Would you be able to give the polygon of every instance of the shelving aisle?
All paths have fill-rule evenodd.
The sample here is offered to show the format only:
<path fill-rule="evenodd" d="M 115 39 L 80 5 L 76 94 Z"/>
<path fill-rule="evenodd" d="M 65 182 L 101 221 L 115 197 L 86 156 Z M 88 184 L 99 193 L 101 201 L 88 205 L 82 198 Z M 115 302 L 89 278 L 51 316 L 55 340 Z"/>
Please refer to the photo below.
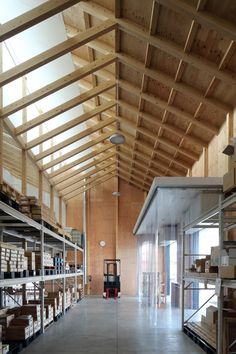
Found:
<path fill-rule="evenodd" d="M 45 289 L 48 283 L 54 292 L 59 288 L 62 293 L 62 313 L 65 314 L 67 308 L 72 305 L 67 303 L 67 295 L 66 293 L 67 281 L 72 280 L 73 286 L 75 290 L 72 304 L 79 301 L 77 289 L 80 282 L 83 288 L 83 271 L 77 269 L 77 253 L 78 251 L 83 253 L 83 249 L 69 240 L 46 227 L 43 220 L 41 223 L 35 221 L 21 213 L 19 211 L 0 201 L 0 241 L 4 244 L 10 244 L 22 247 L 29 251 L 39 251 L 41 262 L 40 270 L 7 273 L 0 272 L 0 306 L 6 305 L 6 297 L 18 305 L 21 305 L 26 300 L 29 289 L 34 295 L 34 299 L 36 299 L 35 294 L 39 295 L 38 303 L 40 303 L 41 314 L 40 333 L 44 333 L 46 325 L 45 314 Z M 57 253 L 62 254 L 63 262 L 62 268 L 56 275 L 56 271 L 52 269 L 46 270 L 44 264 L 44 254 L 45 250 L 53 256 Z M 66 251 L 74 251 L 74 265 L 73 272 L 66 269 Z M 16 301 L 13 295 L 9 294 L 8 289 L 14 287 L 22 294 L 22 302 Z M 59 316 L 54 316 L 55 321 Z M 26 288 L 31 286 L 31 289 Z"/>
<path fill-rule="evenodd" d="M 223 309 L 224 295 L 225 289 L 236 289 L 236 279 L 227 279 L 213 273 L 213 274 L 200 273 L 199 275 L 192 273 L 185 274 L 185 258 L 192 255 L 185 253 L 185 233 L 189 232 L 191 228 L 219 228 L 219 234 L 220 260 L 224 249 L 236 246 L 236 241 L 231 241 L 227 240 L 229 231 L 236 229 L 235 215 L 234 215 L 236 203 L 236 193 L 235 193 L 224 199 L 223 196 L 220 196 L 219 205 L 214 210 L 210 210 L 206 215 L 201 217 L 183 228 L 183 262 L 182 267 L 183 271 L 182 292 L 182 326 L 185 333 L 201 344 L 201 340 L 203 343 L 203 347 L 205 345 L 209 352 L 221 354 L 231 353 L 230 349 L 234 347 L 235 339 L 230 343 L 229 340 L 229 325 L 236 325 L 235 315 L 233 318 L 233 314 L 225 315 Z M 207 333 L 206 328 L 201 329 L 198 323 L 190 322 L 194 315 L 200 311 L 207 302 L 200 306 L 186 321 L 184 318 L 184 293 L 188 290 L 198 291 L 202 289 L 207 289 L 209 285 L 214 285 L 217 298 L 218 317 L 217 324 L 217 330 L 214 338 L 214 332 Z M 197 284 L 196 289 L 190 287 L 193 283 Z M 212 295 L 209 300 L 213 297 Z"/>

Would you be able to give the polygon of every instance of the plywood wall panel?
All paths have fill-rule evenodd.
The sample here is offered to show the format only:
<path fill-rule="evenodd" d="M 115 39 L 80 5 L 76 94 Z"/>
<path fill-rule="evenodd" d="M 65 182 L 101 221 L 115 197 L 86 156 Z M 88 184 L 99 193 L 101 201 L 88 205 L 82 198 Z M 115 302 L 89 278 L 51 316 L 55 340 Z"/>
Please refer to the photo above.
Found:
<path fill-rule="evenodd" d="M 124 181 L 119 180 L 119 190 L 122 194 L 118 199 L 112 195 L 113 191 L 117 190 L 117 180 L 115 178 L 104 183 L 89 191 L 87 195 L 87 229 L 88 251 L 88 274 L 91 275 L 90 290 L 90 295 L 102 295 L 103 289 L 103 260 L 106 258 L 121 258 L 121 284 L 122 294 L 131 295 L 136 295 L 137 291 L 137 239 L 132 233 L 133 228 L 143 204 L 144 200 L 144 193 Z M 81 196 L 68 201 L 67 210 L 67 225 L 82 230 L 82 207 L 83 201 Z M 102 248 L 98 243 L 102 240 L 106 241 L 106 246 Z"/>

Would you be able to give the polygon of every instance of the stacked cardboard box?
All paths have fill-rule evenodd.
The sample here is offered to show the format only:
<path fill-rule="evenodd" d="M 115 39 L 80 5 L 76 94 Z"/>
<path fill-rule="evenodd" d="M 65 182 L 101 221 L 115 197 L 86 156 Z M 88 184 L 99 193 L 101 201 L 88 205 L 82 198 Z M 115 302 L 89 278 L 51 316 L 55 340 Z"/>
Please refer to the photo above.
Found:
<path fill-rule="evenodd" d="M 53 257 L 49 254 L 50 253 L 45 252 L 43 254 L 43 263 L 44 267 L 54 267 Z M 36 269 L 41 269 L 41 254 L 36 252 L 35 257 L 35 265 Z"/>
<path fill-rule="evenodd" d="M 1 314 L 0 317 L 0 324 L 2 327 L 2 337 L 5 341 L 6 338 L 6 335 L 7 329 L 10 325 L 15 316 L 12 314 Z"/>
<path fill-rule="evenodd" d="M 36 270 L 35 257 L 35 252 L 27 252 L 29 251 L 25 252 L 25 256 L 27 257 L 27 269 L 31 271 L 32 271 Z"/>
<path fill-rule="evenodd" d="M 6 195 L 11 199 L 17 202 L 19 202 L 21 197 L 21 194 L 15 189 L 5 182 L 3 181 L 0 185 L 0 191 L 4 193 Z"/>
<path fill-rule="evenodd" d="M 63 294 L 60 292 L 48 292 L 48 295 L 46 299 L 45 297 L 45 301 L 47 299 L 51 301 L 55 301 L 56 298 L 57 304 L 57 311 L 56 315 L 60 314 L 62 312 L 63 308 Z"/>
<path fill-rule="evenodd" d="M 236 248 L 230 248 L 226 251 L 225 249 L 223 253 L 222 252 L 221 261 L 221 265 L 219 269 L 219 273 L 220 277 L 225 278 L 231 279 L 235 279 L 236 277 Z"/>
<path fill-rule="evenodd" d="M 34 325 L 33 323 L 34 333 L 38 333 L 36 332 L 40 329 L 41 321 L 41 305 L 39 304 L 29 304 L 21 307 L 22 311 L 22 314 L 26 315 L 30 315 L 33 317 Z"/>
<path fill-rule="evenodd" d="M 56 217 L 54 211 L 45 205 L 40 203 L 39 202 L 37 198 L 33 196 L 22 196 L 19 203 L 20 205 L 20 210 L 21 212 L 37 221 L 39 221 L 43 220 L 55 227 L 56 227 L 56 222 L 57 224 Z"/>
<path fill-rule="evenodd" d="M 1 257 L 0 261 L 1 267 L 1 272 L 21 272 L 27 269 L 26 260 L 27 260 L 24 253 L 24 249 L 22 248 L 17 248 L 16 246 L 9 244 L 1 242 L 0 245 L 0 253 Z"/>
<path fill-rule="evenodd" d="M 56 272 L 58 273 L 56 274 L 62 274 L 64 269 L 63 268 L 63 259 L 61 257 L 55 256 L 53 260 Z"/>
<path fill-rule="evenodd" d="M 65 307 L 66 309 L 71 306 L 72 302 L 72 294 L 71 289 L 67 289 L 65 293 Z"/>
<path fill-rule="evenodd" d="M 12 320 L 10 326 L 7 328 L 6 333 L 6 339 L 9 340 L 24 340 L 32 336 L 34 332 L 33 317 L 30 315 L 22 315 Z"/>

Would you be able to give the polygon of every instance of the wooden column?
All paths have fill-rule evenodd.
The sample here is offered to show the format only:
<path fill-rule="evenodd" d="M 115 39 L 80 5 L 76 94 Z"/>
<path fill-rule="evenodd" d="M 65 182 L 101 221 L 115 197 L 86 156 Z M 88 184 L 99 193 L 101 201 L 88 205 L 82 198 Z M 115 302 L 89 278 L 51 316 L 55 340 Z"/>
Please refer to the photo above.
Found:
<path fill-rule="evenodd" d="M 116 226 L 115 224 L 116 230 L 115 248 L 116 247 L 115 253 L 115 257 L 118 258 L 119 258 L 119 224 L 119 196 L 116 196 L 115 199 L 115 204 L 116 202 L 115 209 L 115 214 L 116 212 L 115 220 Z M 115 177 L 115 191 L 119 192 L 119 178 L 117 177 Z"/>
<path fill-rule="evenodd" d="M 53 212 L 54 210 L 54 188 L 51 184 L 50 186 L 50 208 Z"/>
<path fill-rule="evenodd" d="M 232 113 L 228 113 L 227 116 L 227 141 L 228 139 L 227 143 L 230 144 L 231 142 L 232 137 L 233 139 L 234 133 L 234 117 Z M 228 172 L 230 168 L 230 159 L 228 156 Z"/>
<path fill-rule="evenodd" d="M 43 199 L 43 175 L 42 171 L 39 171 L 39 182 L 38 197 L 39 203 L 42 203 Z"/>
<path fill-rule="evenodd" d="M 209 162 L 208 159 L 208 148 L 203 148 L 203 152 L 204 164 L 204 177 L 208 177 Z"/>
<path fill-rule="evenodd" d="M 59 223 L 62 227 L 62 198 L 60 195 L 59 200 Z"/>
<path fill-rule="evenodd" d="M 22 186 L 21 191 L 23 195 L 27 195 L 27 152 L 24 148 L 22 151 Z"/>

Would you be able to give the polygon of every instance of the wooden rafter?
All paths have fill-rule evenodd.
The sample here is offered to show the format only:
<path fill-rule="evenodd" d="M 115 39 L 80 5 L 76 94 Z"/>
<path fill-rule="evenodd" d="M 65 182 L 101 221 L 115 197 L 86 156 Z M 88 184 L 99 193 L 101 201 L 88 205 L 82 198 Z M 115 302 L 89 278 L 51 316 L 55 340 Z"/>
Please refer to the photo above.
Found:
<path fill-rule="evenodd" d="M 0 86 L 3 86 L 12 81 L 36 69 L 41 66 L 46 64 L 75 49 L 85 44 L 93 39 L 103 35 L 115 29 L 116 25 L 114 21 L 107 20 L 101 24 L 90 29 L 74 37 L 69 39 L 38 55 L 20 64 L 13 68 L 6 71 L 0 75 Z"/>
<path fill-rule="evenodd" d="M 69 171 L 63 173 L 63 174 L 59 176 L 59 178 L 53 180 L 53 185 L 54 185 L 60 188 L 62 186 L 67 184 L 68 183 L 72 183 L 77 180 L 74 178 L 76 177 L 77 179 L 78 175 L 87 170 L 95 167 L 105 161 L 115 157 L 116 156 L 116 152 L 113 150 L 112 152 L 104 154 L 100 158 L 94 159 L 90 162 L 87 163 L 81 167 L 76 169 L 74 167 L 72 171 Z"/>
<path fill-rule="evenodd" d="M 147 92 L 143 93 L 141 93 L 141 97 L 146 101 L 151 103 L 164 110 L 195 125 L 204 130 L 206 130 L 210 133 L 214 135 L 218 134 L 219 130 L 218 128 L 212 125 L 207 122 L 200 121 L 192 115 L 185 111 L 168 104 L 168 101 L 165 101 L 154 95 Z M 119 86 L 125 90 L 128 91 L 137 96 L 139 96 L 140 92 L 139 88 L 135 85 L 131 84 L 125 80 L 119 80 Z"/>
<path fill-rule="evenodd" d="M 107 81 L 96 87 L 95 88 L 85 92 L 58 106 L 52 109 L 25 123 L 16 128 L 15 129 L 15 135 L 19 135 L 24 133 L 33 128 L 55 117 L 60 114 L 65 112 L 73 108 L 94 97 L 98 94 L 105 91 L 112 89 L 115 85 L 114 81 Z"/>
<path fill-rule="evenodd" d="M 197 9 L 187 3 L 180 0 L 155 0 L 164 6 L 166 6 L 174 11 L 182 14 L 191 18 L 200 24 L 216 31 L 228 38 L 236 42 L 236 26 L 230 23 L 223 19 L 207 13 L 205 12 L 198 12 Z"/>
<path fill-rule="evenodd" d="M 109 174 L 109 176 L 104 176 L 104 178 L 97 182 L 91 184 L 86 187 L 82 188 L 80 188 L 73 193 L 73 195 L 67 198 L 66 197 L 66 202 L 67 201 L 74 198 L 88 190 L 92 189 L 105 182 L 109 180 L 117 175 L 114 171 L 113 173 Z"/>
<path fill-rule="evenodd" d="M 90 1 L 91 2 L 81 2 L 81 6 L 83 10 L 97 17 L 105 17 L 111 20 L 116 21 L 120 29 L 125 32 L 142 40 L 149 45 L 151 45 L 193 66 L 202 71 L 206 72 L 211 75 L 215 76 L 224 82 L 227 82 L 228 84 L 235 85 L 235 81 L 236 79 L 233 73 L 228 74 L 227 72 L 219 71 L 217 67 L 214 62 L 209 62 L 203 57 L 199 57 L 193 54 L 187 54 L 183 51 L 182 47 L 177 44 L 156 35 L 150 31 L 128 20 L 119 18 L 115 18 L 112 12 Z M 152 14 L 155 21 L 155 7 Z M 165 7 L 165 0 L 160 1 Z M 170 0 L 170 2 L 174 3 L 174 0 Z M 183 2 L 178 0 L 178 4 Z M 191 6 L 188 7 L 192 8 Z M 232 27 L 236 28 L 235 26 Z"/>
<path fill-rule="evenodd" d="M 132 165 L 129 172 L 127 169 L 128 168 L 122 168 L 119 164 L 118 168 L 118 172 L 119 171 L 124 174 L 130 176 L 130 179 L 134 179 L 136 181 L 140 182 L 142 185 L 143 181 L 143 177 L 141 178 L 135 175 L 132 170 Z M 151 184 L 151 182 L 146 181 L 146 185 L 150 186 Z"/>
<path fill-rule="evenodd" d="M 155 141 L 159 141 L 162 144 L 174 150 L 179 152 L 181 154 L 193 160 L 193 161 L 197 161 L 199 157 L 199 156 L 195 154 L 195 153 L 180 147 L 175 143 L 165 138 L 157 137 L 157 135 L 148 129 L 146 128 L 140 127 L 136 127 L 136 125 L 130 121 L 122 117 L 116 117 L 120 120 L 126 121 L 125 122 L 126 124 L 140 132 L 141 134 L 145 135 Z"/>
<path fill-rule="evenodd" d="M 76 118 L 71 120 L 68 122 L 48 132 L 41 135 L 37 138 L 30 141 L 26 144 L 26 149 L 30 149 L 66 131 L 92 118 L 98 114 L 103 112 L 115 106 L 115 101 L 111 101 L 109 102 L 104 104 L 88 112 L 87 112 Z"/>
<path fill-rule="evenodd" d="M 110 131 L 103 134 L 97 138 L 92 140 L 87 143 L 83 144 L 83 145 L 68 152 L 59 157 L 54 159 L 48 163 L 44 164 L 41 168 L 42 170 L 46 170 L 61 163 L 62 162 L 82 152 L 102 142 L 110 137 L 114 132 L 114 130 L 110 130 Z"/>
<path fill-rule="evenodd" d="M 129 179 L 129 177 L 125 176 L 119 171 L 118 172 L 117 176 L 130 184 L 135 185 L 133 186 L 137 187 L 142 190 L 148 192 L 149 190 L 149 188 L 145 187 L 141 184 L 138 183 L 134 181 Z"/>
<path fill-rule="evenodd" d="M 0 42 L 4 41 L 13 36 L 51 17 L 76 4 L 81 0 L 54 0 L 52 1 L 48 1 L 17 17 L 1 25 L 0 36 Z"/>
<path fill-rule="evenodd" d="M 162 121 L 161 117 L 154 116 L 148 113 L 141 111 L 141 112 L 134 106 L 129 104 L 122 100 L 118 100 L 119 105 L 136 114 L 145 121 L 145 120 L 149 122 L 155 126 L 161 127 L 166 130 L 169 131 L 175 135 L 179 137 L 183 138 L 192 143 L 201 146 L 207 147 L 208 143 L 205 141 L 199 138 L 197 138 L 191 135 L 187 135 L 185 131 L 185 130 L 180 129 L 177 127 L 167 123 L 163 122 Z"/>
<path fill-rule="evenodd" d="M 156 156 L 159 156 L 170 162 L 173 161 L 173 163 L 174 163 L 183 168 L 186 169 L 186 172 L 192 165 L 184 161 L 180 160 L 174 160 L 174 156 L 169 154 L 162 150 L 159 150 L 155 151 Z M 150 144 L 143 141 L 136 140 L 136 144 L 140 146 L 140 148 L 144 147 L 149 153 L 152 153 L 153 149 L 153 146 Z M 123 132 L 119 131 L 118 132 L 122 133 L 125 137 L 133 143 L 134 139 L 135 138 L 126 132 L 122 131 Z"/>
<path fill-rule="evenodd" d="M 160 71 L 152 69 L 146 68 L 143 63 L 137 60 L 126 54 L 117 53 L 117 55 L 119 60 L 123 63 L 131 67 L 136 71 L 143 73 L 153 79 L 189 97 L 190 97 L 196 101 L 198 101 L 216 108 L 224 113 L 232 112 L 233 108 L 220 101 L 213 98 L 205 97 L 203 93 L 199 90 L 185 83 L 181 82 L 176 82 L 173 78 L 166 74 Z"/>
<path fill-rule="evenodd" d="M 137 177 L 143 179 L 145 177 L 146 177 L 145 173 L 136 168 L 134 168 L 132 162 L 133 162 L 132 158 L 130 162 L 124 161 L 119 159 L 118 164 L 118 166 L 122 169 L 123 169 L 128 172 L 135 177 Z M 150 180 L 150 183 L 152 183 L 154 177 L 151 177 L 150 175 L 146 178 Z M 154 176 L 162 176 L 159 174 L 154 174 Z"/>
<path fill-rule="evenodd" d="M 79 133 L 67 139 L 62 142 L 57 144 L 46 150 L 36 155 L 35 156 L 36 161 L 42 160 L 43 159 L 48 156 L 53 154 L 58 151 L 88 136 L 101 129 L 110 125 L 116 121 L 117 120 L 113 117 L 112 117 L 105 120 L 101 121 L 95 125 L 86 129 Z"/>
<path fill-rule="evenodd" d="M 70 169 L 72 169 L 80 164 L 90 160 L 91 159 L 95 158 L 97 155 L 102 154 L 108 150 L 111 150 L 115 146 L 110 143 L 105 143 L 107 144 L 103 144 L 103 146 L 99 148 L 97 148 L 93 151 L 77 159 L 72 162 L 67 164 L 60 168 L 48 174 L 50 181 L 54 184 L 58 183 L 56 182 L 64 181 L 64 174 L 68 173 L 69 174 L 71 173 Z"/>
<path fill-rule="evenodd" d="M 66 198 L 70 196 L 74 193 L 76 189 L 82 188 L 87 185 L 95 182 L 107 175 L 108 175 L 116 171 L 117 169 L 117 167 L 115 166 L 108 169 L 103 171 L 104 172 L 99 173 L 94 177 L 89 178 L 87 181 L 81 181 L 83 182 L 75 186 L 76 187 L 71 189 L 73 190 L 66 192 L 65 191 L 60 193 L 58 194 L 61 195 L 65 197 Z"/>
<path fill-rule="evenodd" d="M 49 84 L 18 100 L 4 107 L 1 111 L 1 117 L 4 118 L 18 111 L 59 90 L 77 81 L 82 79 L 92 73 L 113 63 L 117 59 L 113 54 L 109 54 L 94 61 L 93 63 L 85 65 L 81 68 L 78 69 L 71 73 L 66 75 L 50 84 Z"/>
<path fill-rule="evenodd" d="M 80 176 L 75 180 L 71 182 L 70 180 L 67 184 L 64 184 L 58 187 L 58 191 L 62 193 L 68 193 L 73 192 L 73 190 L 82 184 L 83 186 L 84 184 L 83 180 L 84 181 L 85 181 L 92 176 L 98 174 L 98 172 L 105 171 L 106 168 L 113 166 L 113 168 L 116 163 L 115 159 L 109 160 L 107 162 L 100 165 L 88 172 Z"/>
<path fill-rule="evenodd" d="M 193 20 L 191 23 L 187 38 L 185 42 L 184 51 L 186 54 L 190 53 L 194 40 L 195 37 L 197 33 L 198 29 L 199 26 L 197 22 Z M 186 64 L 181 60 L 180 60 L 177 71 L 175 77 L 175 81 L 178 82 L 180 81 L 183 75 Z M 204 8 L 206 1 L 204 0 L 198 0 L 196 10 L 201 12 Z M 168 101 L 171 105 L 172 104 L 174 100 L 176 95 L 176 91 L 172 89 L 169 95 Z M 194 116 L 195 121 L 200 114 L 200 107 L 204 106 L 202 102 L 200 102 L 199 106 L 199 110 L 196 111 L 194 115 Z M 186 130 L 186 134 L 189 134 L 192 126 L 192 122 L 189 122 L 188 128 Z M 168 115 L 168 111 L 165 111 L 162 119 L 163 121 L 167 120 Z M 184 141 L 182 138 L 179 144 L 180 148 L 181 147 Z M 160 128 L 159 132 L 159 136 L 160 136 L 162 132 Z M 159 143 L 157 142 L 156 146 Z M 205 97 L 207 97 L 206 94 Z M 176 152 L 175 155 L 176 157 Z M 171 162 L 170 165 L 171 167 Z"/>

